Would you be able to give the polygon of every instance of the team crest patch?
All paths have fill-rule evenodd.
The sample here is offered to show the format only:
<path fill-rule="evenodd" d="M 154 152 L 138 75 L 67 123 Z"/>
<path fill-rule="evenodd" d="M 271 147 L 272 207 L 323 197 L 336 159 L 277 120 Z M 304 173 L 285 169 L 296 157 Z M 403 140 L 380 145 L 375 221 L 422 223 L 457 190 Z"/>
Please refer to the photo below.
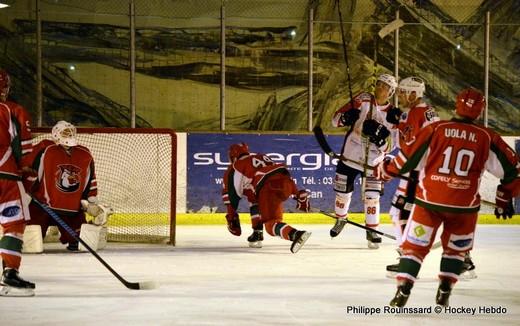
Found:
<path fill-rule="evenodd" d="M 68 193 L 70 192 L 74 192 L 78 190 L 80 186 L 80 175 L 81 169 L 76 166 L 69 164 L 59 165 L 56 174 L 56 186 L 60 191 Z"/>
<path fill-rule="evenodd" d="M 425 117 L 427 121 L 431 121 L 438 118 L 438 115 L 436 111 L 432 109 L 428 109 L 430 110 L 425 111 Z"/>

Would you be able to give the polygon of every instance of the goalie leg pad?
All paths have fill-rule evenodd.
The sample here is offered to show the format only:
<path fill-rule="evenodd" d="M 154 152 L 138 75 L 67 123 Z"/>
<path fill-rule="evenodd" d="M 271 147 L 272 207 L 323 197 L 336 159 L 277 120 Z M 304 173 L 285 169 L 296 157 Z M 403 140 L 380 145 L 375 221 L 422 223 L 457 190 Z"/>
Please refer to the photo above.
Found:
<path fill-rule="evenodd" d="M 82 224 L 80 233 L 80 237 L 89 247 L 95 251 L 100 250 L 106 247 L 107 241 L 107 228 L 104 226 L 99 226 L 91 224 Z M 82 243 L 79 243 L 79 251 L 89 251 L 83 245 Z"/>
<path fill-rule="evenodd" d="M 40 225 L 26 225 L 23 237 L 23 242 L 22 253 L 43 253 L 43 242 L 42 229 Z"/>

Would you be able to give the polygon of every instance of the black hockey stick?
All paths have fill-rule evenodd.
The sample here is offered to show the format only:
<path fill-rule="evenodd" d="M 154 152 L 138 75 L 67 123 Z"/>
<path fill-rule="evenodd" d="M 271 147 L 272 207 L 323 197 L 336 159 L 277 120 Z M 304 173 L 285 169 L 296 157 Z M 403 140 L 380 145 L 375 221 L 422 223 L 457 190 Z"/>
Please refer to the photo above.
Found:
<path fill-rule="evenodd" d="M 351 83 L 350 68 L 349 61 L 345 39 L 343 22 L 342 15 L 340 7 L 340 2 L 341 1 L 337 0 L 334 2 L 338 9 L 338 14 L 340 26 L 342 44 L 344 57 L 346 65 L 346 69 L 348 84 L 350 99 L 350 101 L 353 101 L 353 96 Z"/>
<path fill-rule="evenodd" d="M 77 241 L 80 243 L 93 255 L 122 283 L 129 289 L 135 290 L 146 289 L 152 289 L 156 287 L 155 282 L 128 282 L 121 276 L 106 262 L 83 240 L 79 237 L 73 229 L 64 221 L 50 208 L 46 205 L 33 198 L 32 200 L 64 229 Z"/>
<path fill-rule="evenodd" d="M 346 162 L 350 162 L 364 167 L 369 170 L 373 170 L 376 168 L 373 166 L 371 166 L 362 162 L 355 161 L 347 158 L 342 155 L 343 154 L 338 154 L 333 151 L 328 143 L 321 127 L 317 126 L 313 128 L 313 132 L 318 143 L 321 149 L 328 155 L 333 158 L 335 158 Z M 399 178 L 410 181 L 409 177 L 402 175 L 391 175 L 394 177 Z"/>
<path fill-rule="evenodd" d="M 333 151 L 328 143 L 321 127 L 317 126 L 313 128 L 313 132 L 318 143 L 321 149 L 328 155 L 333 158 L 334 158 L 347 162 L 351 162 L 359 165 L 371 170 L 375 170 L 375 167 L 365 164 L 362 162 L 355 161 L 347 158 L 342 155 L 343 154 L 338 154 Z"/>
<path fill-rule="evenodd" d="M 347 223 L 353 225 L 371 232 L 373 232 L 391 239 L 396 240 L 396 237 L 392 235 L 385 233 L 361 224 L 351 221 L 348 218 L 344 220 Z M 335 219 L 337 219 L 338 218 L 334 215 L 321 210 L 317 210 L 317 212 Z"/>

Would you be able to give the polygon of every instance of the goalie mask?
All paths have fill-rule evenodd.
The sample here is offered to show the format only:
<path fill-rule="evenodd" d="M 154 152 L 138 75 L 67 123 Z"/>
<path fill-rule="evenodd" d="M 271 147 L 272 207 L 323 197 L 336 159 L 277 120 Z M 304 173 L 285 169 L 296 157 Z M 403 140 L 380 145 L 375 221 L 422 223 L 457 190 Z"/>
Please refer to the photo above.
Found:
<path fill-rule="evenodd" d="M 249 149 L 247 144 L 242 142 L 243 143 L 235 144 L 231 145 L 229 149 L 229 158 L 231 162 L 233 162 L 241 157 L 241 156 L 249 154 Z"/>
<path fill-rule="evenodd" d="M 59 121 L 52 129 L 52 138 L 56 144 L 65 146 L 72 147 L 77 145 L 76 136 L 76 130 L 75 126 L 70 123 L 66 121 Z"/>
<path fill-rule="evenodd" d="M 405 93 L 407 97 L 413 92 L 415 92 L 417 98 L 421 98 L 424 96 L 425 88 L 425 84 L 423 80 L 421 78 L 417 77 L 409 77 L 400 81 L 399 86 L 399 91 Z"/>
<path fill-rule="evenodd" d="M 388 98 L 392 97 L 398 85 L 394 76 L 387 74 L 381 74 L 377 79 L 376 84 L 379 80 L 380 81 L 388 85 L 389 87 L 389 89 Z"/>
<path fill-rule="evenodd" d="M 0 101 L 4 102 L 5 101 L 6 101 L 8 96 L 11 84 L 10 77 L 8 73 L 4 70 L 0 70 Z"/>
<path fill-rule="evenodd" d="M 485 106 L 486 102 L 485 97 L 477 90 L 473 88 L 463 89 L 457 96 L 456 103 L 456 114 L 460 116 L 460 117 L 464 117 L 469 119 L 474 120 L 478 118 L 482 112 Z"/>

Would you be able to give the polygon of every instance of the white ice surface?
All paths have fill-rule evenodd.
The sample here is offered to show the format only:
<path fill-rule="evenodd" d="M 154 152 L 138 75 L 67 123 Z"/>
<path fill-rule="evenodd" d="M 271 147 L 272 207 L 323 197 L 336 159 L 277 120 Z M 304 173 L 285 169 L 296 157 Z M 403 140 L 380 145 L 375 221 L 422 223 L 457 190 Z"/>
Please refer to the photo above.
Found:
<path fill-rule="evenodd" d="M 118 273 L 130 282 L 157 281 L 160 288 L 152 290 L 128 290 L 89 253 L 67 253 L 59 244 L 46 244 L 46 254 L 24 255 L 21 276 L 36 283 L 36 296 L 31 298 L 0 297 L 0 325 L 318 325 L 431 325 L 460 323 L 490 325 L 503 324 L 520 325 L 520 255 L 520 226 L 478 226 L 473 258 L 477 268 L 478 279 L 458 281 L 451 298 L 451 305 L 458 308 L 499 307 L 507 309 L 505 314 L 478 313 L 474 316 L 462 314 L 378 314 L 371 316 L 360 314 L 346 313 L 347 306 L 383 308 L 395 294 L 395 281 L 385 277 L 385 265 L 397 262 L 393 242 L 384 238 L 382 247 L 377 250 L 367 250 L 363 231 L 350 225 L 334 240 L 328 236 L 330 225 L 303 225 L 299 227 L 314 233 L 298 254 L 290 254 L 288 241 L 267 236 L 261 249 L 247 248 L 246 238 L 251 231 L 245 226 L 241 237 L 233 237 L 223 226 L 178 226 L 177 247 L 110 243 L 100 254 Z M 441 250 L 437 249 L 427 257 L 408 303 L 408 307 L 433 307 Z M 392 226 L 383 225 L 381 231 L 393 233 Z"/>

